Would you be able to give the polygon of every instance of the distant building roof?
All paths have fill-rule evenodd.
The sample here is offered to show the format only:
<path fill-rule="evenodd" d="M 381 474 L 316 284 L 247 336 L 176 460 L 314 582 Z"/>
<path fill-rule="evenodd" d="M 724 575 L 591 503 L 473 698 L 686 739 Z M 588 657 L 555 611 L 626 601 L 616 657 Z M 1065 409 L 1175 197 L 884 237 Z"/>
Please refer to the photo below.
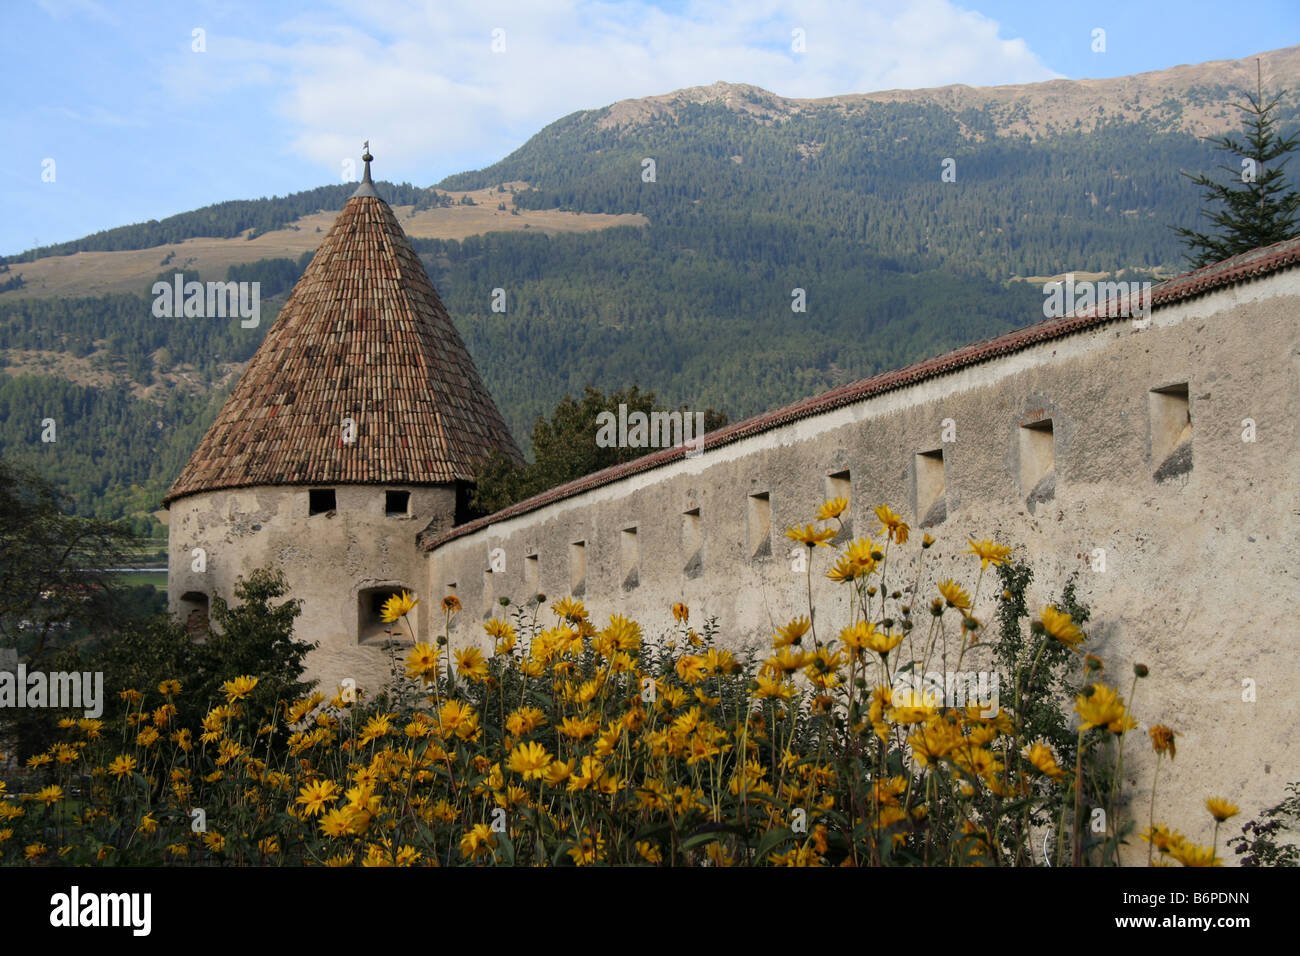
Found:
<path fill-rule="evenodd" d="M 859 380 L 733 424 L 706 435 L 703 444 L 704 452 L 813 416 L 1015 352 L 1111 322 L 1132 320 L 1127 316 L 1116 316 L 1113 302 L 1110 309 L 1096 307 L 1059 318 L 1050 319 L 896 370 Z M 1227 286 L 1286 269 L 1300 262 L 1300 237 L 1251 251 L 1162 283 L 1150 289 L 1151 308 L 1163 307 Z M 426 551 L 491 525 L 527 513 L 581 493 L 673 462 L 685 456 L 685 447 L 671 447 L 584 476 L 507 507 L 492 514 L 439 533 L 422 532 L 418 540 Z"/>
<path fill-rule="evenodd" d="M 495 449 L 519 459 L 521 454 L 426 273 L 389 206 L 374 191 L 366 161 L 366 177 L 344 207 L 215 420 L 165 498 L 165 503 L 198 492 L 261 485 L 376 483 L 431 484 L 474 479 L 476 465 Z M 346 418 L 356 423 L 354 441 L 344 444 L 342 426 Z"/>

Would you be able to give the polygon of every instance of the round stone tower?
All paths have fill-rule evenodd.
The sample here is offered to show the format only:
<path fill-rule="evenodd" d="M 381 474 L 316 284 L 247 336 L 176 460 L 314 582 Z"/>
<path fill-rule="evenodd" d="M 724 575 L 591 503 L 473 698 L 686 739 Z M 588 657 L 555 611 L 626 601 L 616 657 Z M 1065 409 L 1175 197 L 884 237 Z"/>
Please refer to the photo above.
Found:
<path fill-rule="evenodd" d="M 348 677 L 373 690 L 390 672 L 379 608 L 390 595 L 404 589 L 423 599 L 424 560 L 415 536 L 428 528 L 449 528 L 464 518 L 477 464 L 496 450 L 518 459 L 520 453 L 418 258 L 390 208 L 374 191 L 367 152 L 363 180 L 334 223 L 228 399 L 163 502 L 169 509 L 169 605 L 196 633 L 206 630 L 209 601 L 218 595 L 233 604 L 234 581 L 259 567 L 274 566 L 285 574 L 292 597 L 303 601 L 295 636 L 321 644 L 308 658 L 309 674 L 328 688 Z M 422 640 L 430 634 L 429 601 L 421 600 L 412 622 Z"/>

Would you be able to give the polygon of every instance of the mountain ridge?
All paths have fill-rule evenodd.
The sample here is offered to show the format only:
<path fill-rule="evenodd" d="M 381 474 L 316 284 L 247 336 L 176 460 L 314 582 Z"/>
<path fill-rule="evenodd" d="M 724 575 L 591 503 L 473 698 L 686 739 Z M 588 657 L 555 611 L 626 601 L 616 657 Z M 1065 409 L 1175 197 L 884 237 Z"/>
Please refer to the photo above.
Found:
<path fill-rule="evenodd" d="M 1010 87 L 852 94 L 808 107 L 745 84 L 714 84 L 567 114 L 490 167 L 449 176 L 433 187 L 379 187 L 399 218 L 519 446 L 538 417 L 590 384 L 608 393 L 636 384 L 667 406 L 720 409 L 737 420 L 1042 319 L 1044 276 L 1155 278 L 1182 271 L 1180 245 L 1168 225 L 1198 225 L 1200 194 L 1182 172 L 1215 170 L 1220 157 L 1190 130 L 1199 122 L 1234 127 L 1241 92 L 1218 81 L 1253 81 L 1253 60 L 1153 72 L 1144 80 L 1055 81 Z M 318 192 L 228 207 L 228 221 L 185 215 L 168 225 L 175 245 L 44 258 L 0 268 L 0 286 L 26 271 L 29 285 L 0 295 L 0 453 L 46 468 L 91 511 L 108 516 L 151 512 L 216 413 L 214 406 L 262 339 L 281 294 L 298 278 L 316 242 L 350 187 L 330 186 Z M 152 274 L 181 272 L 192 278 L 261 281 L 267 315 L 257 330 L 215 320 L 159 321 L 148 310 Z M 1272 87 L 1300 85 L 1300 46 L 1264 55 Z M 31 423 L 49 415 L 61 421 L 58 459 L 34 443 Z M 1283 133 L 1300 127 L 1297 96 L 1290 91 L 1278 111 Z M 65 284 L 36 296 L 41 270 L 72 269 Z M 1173 105 L 1160 106 L 1171 75 L 1188 85 Z M 126 226 L 115 238 L 128 245 L 155 235 Z M 187 231 L 219 231 L 223 239 L 178 239 Z M 257 238 L 240 238 L 241 215 Z M 128 277 L 116 258 L 137 260 Z"/>

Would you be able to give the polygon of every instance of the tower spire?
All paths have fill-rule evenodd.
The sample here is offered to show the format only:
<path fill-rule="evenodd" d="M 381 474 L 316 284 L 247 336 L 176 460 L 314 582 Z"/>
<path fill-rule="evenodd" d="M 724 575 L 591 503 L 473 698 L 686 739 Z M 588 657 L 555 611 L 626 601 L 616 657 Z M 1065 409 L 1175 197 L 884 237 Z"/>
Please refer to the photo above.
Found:
<path fill-rule="evenodd" d="M 372 181 L 371 176 L 370 164 L 373 158 L 369 150 L 369 140 L 363 142 L 363 150 L 362 159 L 365 165 L 362 181 L 354 192 L 352 197 L 368 196 L 379 198 Z"/>

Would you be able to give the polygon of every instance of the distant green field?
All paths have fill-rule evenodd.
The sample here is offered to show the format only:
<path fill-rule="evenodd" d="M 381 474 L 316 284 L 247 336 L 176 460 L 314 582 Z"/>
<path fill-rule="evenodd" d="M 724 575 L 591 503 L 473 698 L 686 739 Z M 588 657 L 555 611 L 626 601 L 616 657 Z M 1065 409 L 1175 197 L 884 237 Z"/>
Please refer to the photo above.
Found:
<path fill-rule="evenodd" d="M 132 587 L 142 585 L 152 585 L 155 589 L 166 592 L 167 586 L 167 571 L 131 571 L 121 573 L 120 580 L 124 585 Z"/>

